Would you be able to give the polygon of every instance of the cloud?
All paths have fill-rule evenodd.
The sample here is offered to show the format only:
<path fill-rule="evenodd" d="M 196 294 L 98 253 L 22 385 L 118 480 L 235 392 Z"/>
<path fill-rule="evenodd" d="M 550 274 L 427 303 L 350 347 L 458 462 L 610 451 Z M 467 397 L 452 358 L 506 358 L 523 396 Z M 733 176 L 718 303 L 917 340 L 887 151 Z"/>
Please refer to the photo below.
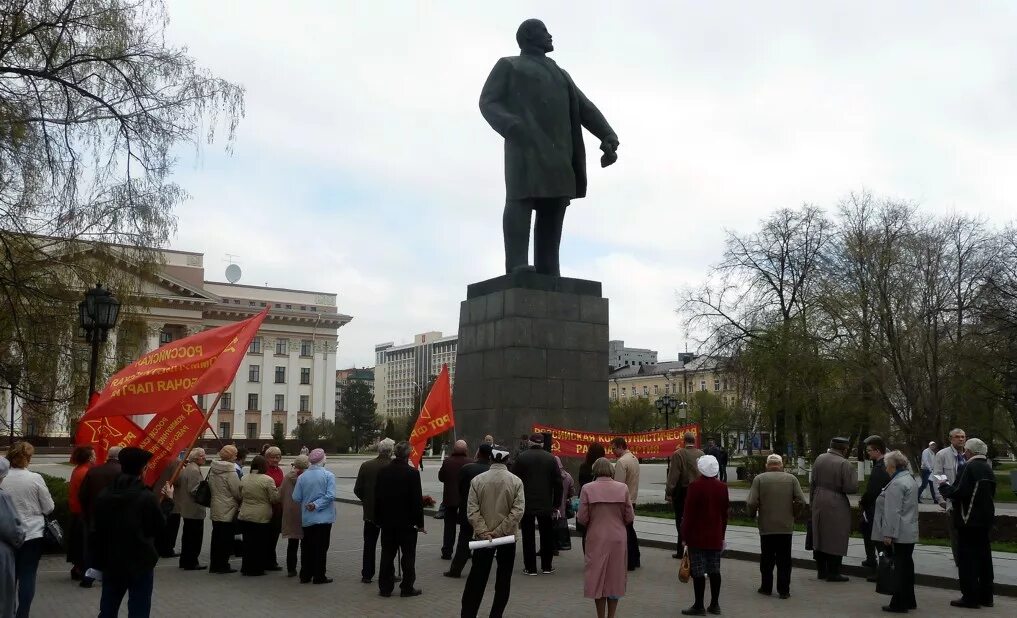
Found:
<path fill-rule="evenodd" d="M 466 284 L 498 275 L 502 268 L 500 217 L 504 194 L 500 140 L 480 117 L 476 98 L 497 57 L 516 53 L 513 31 L 522 19 L 539 15 L 556 38 L 554 57 L 603 111 L 621 138 L 620 162 L 604 171 L 595 164 L 596 142 L 587 134 L 591 163 L 590 196 L 570 206 L 563 245 L 563 269 L 572 276 L 602 280 L 611 302 L 611 335 L 635 346 L 657 348 L 666 359 L 685 345 L 675 314 L 674 291 L 703 278 L 722 252 L 724 229 L 749 230 L 772 209 L 809 202 L 830 208 L 849 191 L 862 188 L 920 201 L 929 212 L 968 211 L 1002 224 L 1012 213 L 1015 122 L 1017 41 L 1011 36 L 1017 8 L 1005 2 L 979 4 L 978 9 L 944 2 L 902 2 L 885 5 L 833 5 L 811 2 L 731 3 L 665 2 L 510 3 L 373 1 L 288 3 L 238 1 L 172 3 L 170 40 L 186 43 L 203 67 L 247 86 L 247 111 L 232 158 L 208 147 L 196 166 L 182 165 L 178 179 L 194 198 L 181 209 L 176 248 L 206 252 L 209 277 L 220 254 L 239 253 L 246 281 L 338 292 L 340 309 L 356 318 L 340 332 L 340 365 L 372 365 L 374 344 L 433 329 L 454 333 Z"/>

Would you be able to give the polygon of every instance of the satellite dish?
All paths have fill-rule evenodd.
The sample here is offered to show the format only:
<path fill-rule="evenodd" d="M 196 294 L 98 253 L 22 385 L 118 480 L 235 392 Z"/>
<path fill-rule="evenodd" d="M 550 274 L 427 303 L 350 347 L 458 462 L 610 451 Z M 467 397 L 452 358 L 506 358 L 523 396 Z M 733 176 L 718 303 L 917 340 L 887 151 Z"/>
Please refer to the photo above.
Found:
<path fill-rule="evenodd" d="M 233 284 L 240 280 L 242 273 L 240 266 L 236 264 L 231 264 L 227 266 L 225 271 L 225 275 L 229 283 Z"/>

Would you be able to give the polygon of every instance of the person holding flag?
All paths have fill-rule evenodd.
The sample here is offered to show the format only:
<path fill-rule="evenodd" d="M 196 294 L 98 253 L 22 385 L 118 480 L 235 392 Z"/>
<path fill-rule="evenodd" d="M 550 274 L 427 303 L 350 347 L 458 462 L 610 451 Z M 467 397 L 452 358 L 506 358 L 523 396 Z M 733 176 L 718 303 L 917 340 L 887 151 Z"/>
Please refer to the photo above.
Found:
<path fill-rule="evenodd" d="M 446 432 L 454 428 L 455 424 L 451 395 L 450 377 L 447 365 L 443 365 L 440 373 L 429 393 L 423 405 L 408 441 L 411 447 L 411 451 L 408 462 L 419 470 L 422 469 L 422 458 L 428 439 Z"/>

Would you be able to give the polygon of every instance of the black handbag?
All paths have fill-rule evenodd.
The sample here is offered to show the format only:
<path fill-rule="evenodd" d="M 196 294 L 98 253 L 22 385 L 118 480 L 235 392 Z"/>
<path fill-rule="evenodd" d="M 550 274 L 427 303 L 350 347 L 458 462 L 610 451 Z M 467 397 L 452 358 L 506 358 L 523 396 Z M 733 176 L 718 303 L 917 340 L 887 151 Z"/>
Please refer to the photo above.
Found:
<path fill-rule="evenodd" d="M 877 569 L 877 579 L 876 592 L 885 595 L 892 595 L 896 593 L 897 581 L 895 570 L 895 564 L 892 555 L 886 552 L 880 552 Z"/>
<path fill-rule="evenodd" d="M 62 527 L 59 522 L 53 516 L 46 516 L 43 531 L 43 537 L 48 545 L 54 548 L 64 548 L 64 532 Z"/>
<path fill-rule="evenodd" d="M 805 550 L 810 551 L 814 551 L 813 526 L 810 518 L 806 523 Z"/>
<path fill-rule="evenodd" d="M 210 507 L 211 501 L 211 490 L 207 479 L 208 477 L 208 472 L 205 478 L 203 479 L 191 490 L 190 495 L 193 501 L 198 505 L 204 507 Z"/>

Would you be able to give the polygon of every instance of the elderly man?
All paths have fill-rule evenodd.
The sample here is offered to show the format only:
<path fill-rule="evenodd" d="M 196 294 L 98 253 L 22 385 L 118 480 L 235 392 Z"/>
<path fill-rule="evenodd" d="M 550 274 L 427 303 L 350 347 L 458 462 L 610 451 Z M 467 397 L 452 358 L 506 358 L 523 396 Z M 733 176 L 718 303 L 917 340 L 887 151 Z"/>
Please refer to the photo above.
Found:
<path fill-rule="evenodd" d="M 951 606 L 968 608 L 993 607 L 993 567 L 989 534 L 994 522 L 994 498 L 997 480 L 987 457 L 988 446 L 980 439 L 972 438 L 965 441 L 964 447 L 966 462 L 955 482 L 945 481 L 939 487 L 939 492 L 953 503 L 952 519 L 958 540 L 959 577 L 962 597 L 951 602 Z"/>
<path fill-rule="evenodd" d="M 454 556 L 449 570 L 442 574 L 447 577 L 456 578 L 460 577 L 463 569 L 470 556 L 469 543 L 473 538 L 474 531 L 467 517 L 466 506 L 470 490 L 470 485 L 473 479 L 490 468 L 493 448 L 491 444 L 483 442 L 478 449 L 475 462 L 465 465 L 460 472 L 458 489 L 460 498 L 459 520 L 460 528 Z"/>
<path fill-rule="evenodd" d="M 489 435 L 485 435 L 483 442 L 488 445 L 490 446 L 494 446 L 495 442 L 494 438 L 492 435 L 488 434 Z"/>
<path fill-rule="evenodd" d="M 845 582 L 849 579 L 841 573 L 841 562 L 847 552 L 851 526 L 851 508 L 847 494 L 855 493 L 859 487 L 856 470 L 846 458 L 849 442 L 847 438 L 837 437 L 832 439 L 829 450 L 817 458 L 813 467 L 810 489 L 810 503 L 812 507 L 812 527 L 814 543 L 814 555 L 819 579 L 831 582 Z"/>
<path fill-rule="evenodd" d="M 334 579 L 327 577 L 327 554 L 330 543 L 331 528 L 335 520 L 335 475 L 325 468 L 326 458 L 323 448 L 315 448 L 308 456 L 310 467 L 297 478 L 291 499 L 302 506 L 301 515 L 303 537 L 301 543 L 301 564 L 300 579 L 301 583 L 326 584 L 331 583 Z"/>
<path fill-rule="evenodd" d="M 441 549 L 441 559 L 451 561 L 456 543 L 456 529 L 459 519 L 460 504 L 459 485 L 459 479 L 462 468 L 473 461 L 467 454 L 467 444 L 465 440 L 458 440 L 454 444 L 452 454 L 443 461 L 438 473 L 438 480 L 443 483 L 443 502 L 445 509 L 444 519 L 443 542 Z"/>
<path fill-rule="evenodd" d="M 376 566 L 376 551 L 380 528 L 374 520 L 375 494 L 376 483 L 378 472 L 390 463 L 395 443 L 391 438 L 385 438 L 378 443 L 378 456 L 362 464 L 358 472 L 353 491 L 362 504 L 364 528 L 363 533 L 364 542 L 362 564 L 362 583 L 370 584 L 375 574 Z"/>
<path fill-rule="evenodd" d="M 883 489 L 890 481 L 883 460 L 887 450 L 885 443 L 879 435 L 872 435 L 865 439 L 866 454 L 873 464 L 866 490 L 859 501 L 860 518 L 860 530 L 863 536 L 866 558 L 861 565 L 873 569 L 877 568 L 875 542 L 870 538 L 872 530 L 876 501 Z M 875 574 L 868 579 L 872 582 L 876 581 Z"/>
<path fill-rule="evenodd" d="M 933 466 L 932 476 L 946 477 L 946 481 L 951 484 L 955 482 L 966 461 L 964 454 L 964 445 L 966 441 L 966 435 L 963 429 L 955 428 L 949 432 L 949 446 L 941 449 L 935 455 Z M 948 530 L 951 542 L 951 548 L 955 564 L 960 567 L 957 530 L 952 515 L 952 502 L 939 494 L 937 501 L 941 507 L 948 512 Z"/>
<path fill-rule="evenodd" d="M 199 447 L 191 450 L 186 463 L 174 483 L 175 497 L 173 512 L 179 514 L 183 522 L 179 563 L 179 568 L 190 571 L 207 569 L 207 565 L 199 565 L 198 560 L 203 538 L 204 522 L 206 516 L 206 508 L 196 503 L 190 493 L 203 479 L 200 467 L 206 460 L 205 451 Z"/>
<path fill-rule="evenodd" d="M 798 479 L 793 475 L 783 471 L 783 460 L 779 454 L 770 454 L 766 461 L 766 472 L 756 476 L 753 480 L 746 503 L 750 517 L 758 516 L 758 525 L 761 546 L 760 559 L 761 585 L 757 592 L 769 596 L 773 592 L 773 570 L 775 565 L 777 572 L 777 592 L 781 599 L 789 599 L 792 563 L 791 544 L 796 514 L 806 501 Z"/>
<path fill-rule="evenodd" d="M 928 485 L 930 499 L 934 504 L 936 501 L 935 486 L 931 479 L 932 471 L 934 467 L 935 457 L 938 447 L 936 442 L 930 441 L 926 449 L 923 450 L 920 458 L 922 483 L 920 488 L 918 498 L 920 504 L 921 502 L 921 495 Z"/>
<path fill-rule="evenodd" d="M 677 544 L 678 552 L 672 555 L 677 559 L 681 559 L 683 540 L 681 531 L 684 514 L 685 498 L 689 484 L 699 476 L 697 462 L 700 457 L 704 456 L 704 452 L 695 446 L 696 438 L 690 431 L 683 436 L 684 446 L 677 449 L 670 458 L 665 489 L 665 499 L 673 505 L 677 535 Z"/>
<path fill-rule="evenodd" d="M 627 485 L 631 504 L 635 506 L 638 494 L 640 469 L 638 460 L 628 449 L 624 438 L 618 437 L 612 440 L 612 450 L 617 459 L 614 470 L 614 479 Z M 638 539 L 634 530 L 633 522 L 627 525 L 627 565 L 628 571 L 633 571 L 641 566 Z"/>
<path fill-rule="evenodd" d="M 561 502 L 563 489 L 562 476 L 554 459 L 550 452 L 544 450 L 544 438 L 542 434 L 535 433 L 530 436 L 528 449 L 519 454 L 513 466 L 512 472 L 522 480 L 525 491 L 526 507 L 521 524 L 524 565 L 524 575 L 537 576 L 535 531 L 539 528 L 540 538 L 540 551 L 541 573 L 546 574 L 555 573 L 552 562 L 556 541 L 552 516 L 555 509 Z"/>
<path fill-rule="evenodd" d="M 525 492 L 522 480 L 507 470 L 508 450 L 495 446 L 492 452 L 493 461 L 489 470 L 478 475 L 470 483 L 466 509 L 468 519 L 477 539 L 488 540 L 516 534 L 519 523 L 525 511 Z M 490 616 L 501 618 L 509 598 L 512 573 L 516 551 L 515 541 L 487 549 L 476 549 L 473 558 L 474 563 L 466 583 L 462 597 L 461 617 L 476 618 L 488 580 L 493 560 L 497 560 L 495 591 Z"/>
<path fill-rule="evenodd" d="M 419 471 L 410 466 L 408 461 L 412 448 L 408 442 L 402 441 L 394 446 L 394 460 L 378 472 L 376 483 L 374 521 L 381 527 L 381 561 L 378 580 L 380 597 L 390 597 L 394 588 L 395 580 L 394 562 L 397 552 L 401 552 L 402 579 L 400 597 L 411 597 L 423 594 L 419 588 L 414 588 L 415 578 L 415 557 L 418 533 L 425 532 L 424 527 L 421 481 Z"/>

